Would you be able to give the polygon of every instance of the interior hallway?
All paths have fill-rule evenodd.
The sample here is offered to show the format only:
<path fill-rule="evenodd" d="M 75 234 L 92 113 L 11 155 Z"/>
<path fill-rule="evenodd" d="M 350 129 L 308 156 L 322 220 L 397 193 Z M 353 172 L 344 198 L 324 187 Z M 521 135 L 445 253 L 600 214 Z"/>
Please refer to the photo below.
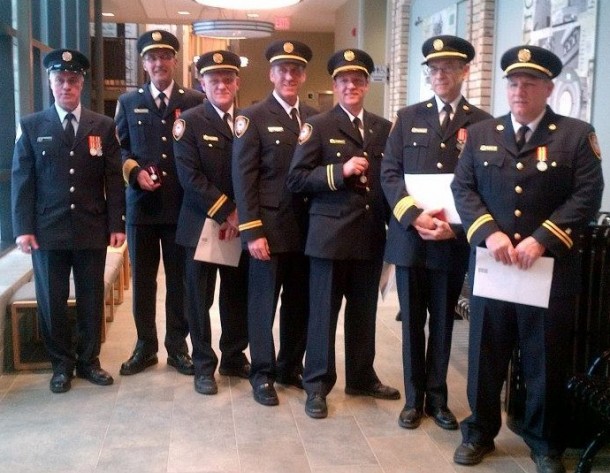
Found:
<path fill-rule="evenodd" d="M 159 354 L 160 363 L 142 373 L 127 377 L 119 375 L 120 364 L 130 356 L 135 340 L 135 330 L 131 312 L 131 291 L 126 291 L 124 303 L 117 307 L 114 322 L 108 324 L 107 340 L 102 346 L 101 365 L 115 377 L 115 385 L 101 388 L 77 377 L 67 394 L 52 394 L 49 389 L 50 372 L 25 372 L 0 375 L 0 472 L 42 472 L 201 473 L 205 472 L 334 473 L 442 473 L 459 472 L 482 473 L 535 473 L 527 446 L 505 426 L 496 441 L 497 450 L 476 467 L 457 466 L 452 461 L 452 455 L 461 438 L 459 431 L 446 432 L 426 418 L 419 429 L 409 431 L 399 427 L 396 420 L 404 402 L 399 323 L 394 320 L 398 301 L 394 292 L 378 305 L 376 369 L 382 381 L 400 389 L 403 401 L 386 401 L 350 396 L 344 394 L 343 329 L 337 333 L 338 383 L 328 397 L 329 418 L 321 420 L 310 419 L 304 412 L 305 395 L 303 391 L 276 385 L 280 399 L 278 407 L 263 407 L 253 400 L 249 383 L 245 380 L 217 375 L 219 394 L 205 397 L 193 391 L 193 377 L 183 376 L 165 364 L 166 353 L 163 347 Z M 455 325 L 454 343 L 449 373 L 450 407 L 460 420 L 468 414 L 465 387 L 468 322 L 459 320 Z M 610 454 L 606 450 L 593 467 L 596 473 L 610 471 Z M 216 303 L 212 314 L 215 348 L 220 334 Z M 568 451 L 566 465 L 572 472 L 577 462 L 578 451 Z M 159 290 L 158 313 L 163 314 L 164 290 Z M 158 326 L 162 331 L 164 324 L 158 315 Z M 164 281 L 160 278 L 159 289 L 164 288 Z"/>

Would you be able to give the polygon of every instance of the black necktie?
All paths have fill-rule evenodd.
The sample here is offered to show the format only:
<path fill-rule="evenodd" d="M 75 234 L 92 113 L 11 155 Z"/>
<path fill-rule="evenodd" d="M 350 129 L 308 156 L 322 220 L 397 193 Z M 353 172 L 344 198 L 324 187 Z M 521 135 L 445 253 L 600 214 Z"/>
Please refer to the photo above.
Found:
<path fill-rule="evenodd" d="M 520 151 L 523 147 L 526 142 L 526 135 L 529 130 L 529 127 L 525 125 L 522 125 L 517 132 L 516 137 L 516 142 L 518 150 Z"/>
<path fill-rule="evenodd" d="M 449 103 L 445 103 L 443 109 L 445 112 L 445 116 L 441 124 L 441 129 L 444 133 L 448 128 L 451 120 L 451 114 L 453 110 L 451 105 Z"/>
<path fill-rule="evenodd" d="M 67 121 L 64 131 L 67 141 L 71 147 L 73 145 L 75 136 L 75 132 L 72 121 L 75 117 L 73 113 L 68 113 L 65 118 Z"/>
<path fill-rule="evenodd" d="M 226 113 L 223 115 L 223 119 L 224 121 L 227 125 L 232 135 L 233 133 L 233 122 L 230 113 Z"/>
<path fill-rule="evenodd" d="M 295 107 L 296 108 L 292 108 L 290 114 L 292 120 L 296 125 L 297 128 L 300 128 L 300 125 L 298 117 L 298 109 Z"/>
<path fill-rule="evenodd" d="M 354 118 L 352 121 L 353 125 L 357 132 L 360 139 L 362 140 L 362 134 L 360 129 L 361 121 L 358 117 L 354 117 Z"/>
<path fill-rule="evenodd" d="M 165 102 L 166 95 L 162 92 L 158 95 L 159 101 L 159 103 L 158 108 L 162 116 L 164 114 L 167 107 L 167 106 Z"/>

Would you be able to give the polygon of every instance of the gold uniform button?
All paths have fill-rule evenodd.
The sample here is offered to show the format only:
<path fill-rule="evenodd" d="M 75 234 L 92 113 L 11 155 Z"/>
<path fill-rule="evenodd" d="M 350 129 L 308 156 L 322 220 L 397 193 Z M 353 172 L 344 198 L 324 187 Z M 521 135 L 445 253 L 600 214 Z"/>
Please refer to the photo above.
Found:
<path fill-rule="evenodd" d="M 517 163 L 516 167 L 518 170 L 522 170 L 524 167 L 523 163 L 519 162 L 520 163 Z"/>
<path fill-rule="evenodd" d="M 485 167 L 486 167 L 490 164 L 486 161 L 485 160 L 483 164 L 484 166 Z"/>
<path fill-rule="evenodd" d="M 362 154 L 366 157 L 368 156 L 368 153 L 366 151 Z"/>
<path fill-rule="evenodd" d="M 138 122 L 138 125 L 142 125 L 142 121 L 138 120 L 137 124 Z"/>
<path fill-rule="evenodd" d="M 75 204 L 71 204 L 70 207 L 71 210 L 74 210 L 75 208 Z"/>
<path fill-rule="evenodd" d="M 167 158 L 167 154 L 164 153 L 161 155 L 162 159 L 166 159 Z"/>
<path fill-rule="evenodd" d="M 514 215 L 517 217 L 521 217 L 522 213 L 519 209 L 517 209 L 514 211 Z"/>
<path fill-rule="evenodd" d="M 280 144 L 280 140 L 276 140 L 275 142 L 278 146 Z"/>
<path fill-rule="evenodd" d="M 336 155 L 337 157 L 341 157 L 341 153 L 339 152 L 337 152 Z"/>
<path fill-rule="evenodd" d="M 166 171 L 162 171 L 162 174 L 164 177 L 167 176 L 167 172 Z"/>
<path fill-rule="evenodd" d="M 524 191 L 523 190 L 520 186 L 516 186 L 515 188 L 515 192 L 518 194 L 520 194 Z"/>
<path fill-rule="evenodd" d="M 366 189 L 366 192 L 370 192 L 371 191 L 370 187 L 367 186 L 365 189 Z"/>
<path fill-rule="evenodd" d="M 443 164 L 439 162 L 437 162 L 436 166 L 438 169 L 442 169 L 443 168 Z"/>
<path fill-rule="evenodd" d="M 162 119 L 161 122 L 162 124 L 166 124 L 166 120 L 164 119 Z"/>
<path fill-rule="evenodd" d="M 70 151 L 69 155 L 71 156 L 71 157 L 75 155 L 74 151 Z"/>
<path fill-rule="evenodd" d="M 368 204 L 366 204 L 365 207 L 366 210 L 369 210 L 370 209 L 370 205 Z"/>
<path fill-rule="evenodd" d="M 42 151 L 42 156 L 45 156 L 46 155 L 46 151 Z"/>
<path fill-rule="evenodd" d="M 441 143 L 440 146 L 441 149 L 445 149 L 446 148 L 446 144 L 445 143 Z"/>
<path fill-rule="evenodd" d="M 69 174 L 73 175 L 75 172 L 75 171 L 72 167 L 69 171 Z"/>
<path fill-rule="evenodd" d="M 514 235 L 514 239 L 516 240 L 520 240 L 522 238 L 520 234 L 519 233 L 515 233 Z"/>
<path fill-rule="evenodd" d="M 75 189 L 72 185 L 72 187 L 70 187 L 69 192 L 72 193 L 76 190 Z"/>
<path fill-rule="evenodd" d="M 164 143 L 165 142 L 167 141 L 167 137 L 163 136 L 162 135 L 161 139 Z"/>

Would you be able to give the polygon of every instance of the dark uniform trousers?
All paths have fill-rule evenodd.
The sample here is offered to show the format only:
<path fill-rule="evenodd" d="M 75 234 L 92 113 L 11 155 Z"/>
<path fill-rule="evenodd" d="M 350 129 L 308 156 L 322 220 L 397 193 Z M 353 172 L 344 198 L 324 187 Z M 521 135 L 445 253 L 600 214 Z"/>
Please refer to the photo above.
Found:
<path fill-rule="evenodd" d="M 304 196 L 291 193 L 286 189 L 286 177 L 299 135 L 299 126 L 290 117 L 271 93 L 266 99 L 242 111 L 243 115 L 236 120 L 236 138 L 233 144 L 232 174 L 238 211 L 241 236 L 245 249 L 248 242 L 263 237 L 267 239 L 271 254 L 271 261 L 263 261 L 250 258 L 249 275 L 248 328 L 250 346 L 251 366 L 250 382 L 254 386 L 302 373 L 308 314 L 308 259 L 302 254 L 307 217 L 307 205 Z M 281 289 L 280 325 L 280 347 L 276 358 L 272 330 Z M 318 112 L 314 109 L 300 102 L 299 114 L 302 121 Z"/>
<path fill-rule="evenodd" d="M 34 234 L 40 247 L 32 252 L 41 336 L 50 355 L 54 373 L 64 372 L 71 376 L 75 365 L 86 371 L 89 367 L 98 367 L 104 306 L 104 284 L 103 279 L 107 247 L 110 233 L 123 233 L 125 205 L 124 184 L 121 173 L 119 144 L 116 139 L 114 124 L 110 118 L 91 112 L 82 106 L 78 129 L 73 141 L 67 138 L 54 105 L 48 109 L 23 118 L 21 124 L 22 133 L 15 145 L 11 185 L 14 232 L 16 236 Z M 77 345 L 73 345 L 72 324 L 67 315 L 71 269 L 75 286 Z"/>
<path fill-rule="evenodd" d="M 127 206 L 127 234 L 133 281 L 133 311 L 138 337 L 136 348 L 142 349 L 146 356 L 158 352 L 158 340 L 156 330 L 157 275 L 159 270 L 160 254 L 162 250 L 166 284 L 165 307 L 166 332 L 165 346 L 169 355 L 189 352 L 185 339 L 188 334 L 188 323 L 184 314 L 184 250 L 176 242 L 176 230 L 183 192 L 178 179 L 173 151 L 172 127 L 175 120 L 186 110 L 202 103 L 204 95 L 197 91 L 185 89 L 174 83 L 169 103 L 164 111 L 159 110 L 148 83 L 134 91 L 128 92 L 120 96 L 115 119 L 124 163 L 124 172 L 129 182 L 126 192 Z M 141 169 L 154 164 L 162 176 L 161 187 L 153 192 L 142 190 L 137 183 L 137 175 Z"/>
<path fill-rule="evenodd" d="M 461 99 L 446 131 L 441 128 L 436 98 L 406 107 L 398 111 L 396 123 L 388 139 L 382 163 L 382 184 L 389 203 L 395 212 L 390 220 L 384 260 L 396 265 L 397 289 L 402 317 L 402 351 L 406 407 L 423 409 L 424 405 L 431 410 L 447 406 L 448 392 L 446 380 L 451 347 L 455 305 L 459 297 L 468 265 L 469 247 L 462 228 L 458 225 L 452 226 L 457 238 L 443 241 L 424 241 L 411 225 L 421 212 L 414 203 L 405 209 L 405 204 L 410 198 L 405 185 L 404 174 L 431 174 L 452 173 L 458 161 L 458 156 L 466 138 L 468 126 L 492 116 Z M 426 320 L 429 325 L 427 344 L 425 330 Z"/>
<path fill-rule="evenodd" d="M 211 102 L 207 101 L 186 111 L 176 123 L 177 131 L 174 135 L 174 153 L 178 175 L 184 189 L 184 196 L 179 214 L 176 242 L 185 249 L 186 311 L 193 349 L 192 356 L 196 375 L 212 375 L 218 364 L 218 359 L 211 345 L 210 309 L 214 301 L 216 276 L 220 274 L 219 303 L 220 320 L 222 329 L 219 343 L 221 354 L 220 367 L 230 370 L 239 370 L 248 362 L 244 352 L 248 344 L 247 315 L 247 287 L 249 255 L 243 251 L 238 267 L 233 267 L 194 260 L 196 247 L 207 218 L 212 218 L 219 224 L 223 224 L 235 209 L 231 172 L 232 131 L 221 118 Z"/>
<path fill-rule="evenodd" d="M 346 387 L 367 390 L 379 382 L 373 366 L 375 351 L 375 326 L 378 292 L 388 211 L 381 187 L 380 172 L 383 150 L 391 125 L 389 121 L 365 111 L 363 115 L 364 139 L 358 132 L 343 109 L 338 105 L 329 111 L 310 118 L 303 127 L 299 144 L 296 148 L 287 181 L 289 190 L 310 194 L 309 224 L 305 252 L 310 258 L 310 308 L 303 385 L 308 393 L 328 394 L 336 382 L 335 343 L 337 321 L 343 296 L 346 300 L 344 320 L 346 379 Z M 343 178 L 343 163 L 353 156 L 366 156 L 369 161 L 366 179 Z"/>
<path fill-rule="evenodd" d="M 548 309 L 505 302 L 474 296 L 471 300 L 468 377 L 468 399 L 473 414 L 460 424 L 464 442 L 485 443 L 491 442 L 501 427 L 500 393 L 512 352 L 516 346 L 520 349 L 526 392 L 525 412 L 521 435 L 535 454 L 558 455 L 565 449 L 562 424 L 565 420 L 565 384 L 573 322 L 576 298 L 580 290 L 581 260 L 575 238 L 594 216 L 599 208 L 603 187 L 601 164 L 593 127 L 579 120 L 558 115 L 547 106 L 546 112 L 528 142 L 519 151 L 515 139 L 515 132 L 509 115 L 473 125 L 455 173 L 452 188 L 458 210 L 471 245 L 470 270 L 469 279 L 473 285 L 477 246 L 484 246 L 486 238 L 497 231 L 505 232 L 515 246 L 526 237 L 533 236 L 545 249 L 545 255 L 553 258 L 553 275 Z"/>

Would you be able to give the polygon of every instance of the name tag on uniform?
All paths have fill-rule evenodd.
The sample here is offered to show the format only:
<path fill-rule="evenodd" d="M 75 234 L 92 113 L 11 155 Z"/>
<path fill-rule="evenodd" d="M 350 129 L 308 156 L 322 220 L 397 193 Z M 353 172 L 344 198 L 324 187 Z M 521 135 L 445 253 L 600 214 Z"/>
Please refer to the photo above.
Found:
<path fill-rule="evenodd" d="M 282 127 L 272 126 L 274 127 L 268 127 L 268 132 L 272 133 L 277 132 L 283 132 L 284 130 L 284 128 Z"/>
<path fill-rule="evenodd" d="M 212 136 L 204 134 L 203 136 L 203 140 L 206 141 L 211 141 L 218 142 L 219 140 L 220 139 L 216 136 Z"/>
<path fill-rule="evenodd" d="M 346 144 L 346 141 L 342 139 L 331 139 L 333 138 L 329 139 L 329 143 L 332 144 Z"/>
<path fill-rule="evenodd" d="M 498 149 L 499 148 L 495 145 L 481 145 L 480 147 L 480 151 L 487 151 L 496 152 Z"/>
<path fill-rule="evenodd" d="M 135 108 L 134 111 L 134 113 L 138 114 L 145 113 L 149 113 L 149 110 L 146 108 Z"/>
<path fill-rule="evenodd" d="M 421 128 L 413 127 L 411 130 L 412 133 L 424 133 L 422 134 L 428 133 L 428 129 L 426 128 Z"/>
<path fill-rule="evenodd" d="M 37 138 L 37 142 L 39 143 L 43 142 L 52 141 L 52 136 L 42 136 Z"/>

